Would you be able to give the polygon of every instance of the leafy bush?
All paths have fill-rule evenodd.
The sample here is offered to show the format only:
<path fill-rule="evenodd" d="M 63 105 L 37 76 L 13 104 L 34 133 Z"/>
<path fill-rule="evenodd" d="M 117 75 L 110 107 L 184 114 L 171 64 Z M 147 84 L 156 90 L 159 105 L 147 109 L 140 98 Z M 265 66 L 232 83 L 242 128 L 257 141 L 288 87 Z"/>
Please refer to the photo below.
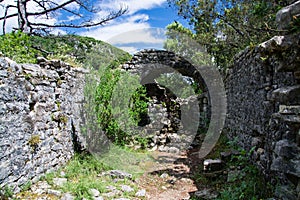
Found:
<path fill-rule="evenodd" d="M 133 120 L 138 123 L 139 126 L 140 124 L 140 122 L 146 117 L 147 117 L 148 110 L 148 106 L 147 101 L 148 103 L 149 99 L 146 95 L 147 95 L 147 91 L 145 87 L 143 86 L 141 86 L 135 90 L 132 96 L 131 101 L 131 105 L 129 111 L 129 113 Z"/>
<path fill-rule="evenodd" d="M 244 167 L 241 171 L 240 175 L 236 178 L 236 180 L 231 183 L 226 183 L 221 190 L 220 195 L 217 199 L 224 200 L 230 200 L 249 199 L 253 200 L 264 199 L 272 196 L 273 190 L 274 188 L 263 179 L 263 176 L 259 171 L 254 165 L 249 164 L 249 161 L 243 155 L 242 159 L 239 159 L 238 163 L 231 163 L 231 166 L 240 166 L 244 166 Z M 262 191 L 261 188 L 265 188 Z"/>
<path fill-rule="evenodd" d="M 100 82 L 97 87 L 95 97 L 96 108 L 97 118 L 102 128 L 106 133 L 107 137 L 115 143 L 122 146 L 129 143 L 135 139 L 136 133 L 133 129 L 127 129 L 123 126 L 129 127 L 133 127 L 138 126 L 138 124 L 142 119 L 142 118 L 147 112 L 147 104 L 146 89 L 143 87 L 139 87 L 133 92 L 131 87 L 137 84 L 132 76 L 126 72 L 122 72 L 118 69 L 105 68 L 101 74 L 100 72 Z M 122 82 L 126 79 L 126 83 Z"/>

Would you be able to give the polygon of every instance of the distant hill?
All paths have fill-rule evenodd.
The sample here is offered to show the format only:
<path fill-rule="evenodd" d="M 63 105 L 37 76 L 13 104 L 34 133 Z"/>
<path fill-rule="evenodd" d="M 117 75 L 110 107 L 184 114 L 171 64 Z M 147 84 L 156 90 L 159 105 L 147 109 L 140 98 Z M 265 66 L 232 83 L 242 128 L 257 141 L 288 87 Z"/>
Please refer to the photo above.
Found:
<path fill-rule="evenodd" d="M 95 69 L 102 65 L 113 65 L 114 62 L 121 62 L 130 59 L 130 54 L 107 43 L 92 38 L 73 35 L 62 35 L 56 36 L 52 35 L 48 36 L 30 36 L 20 32 L 16 32 L 0 36 L 0 51 L 2 55 L 10 58 L 19 63 L 36 63 L 37 59 L 36 58 L 40 56 L 50 59 L 60 59 L 74 65 L 80 65 L 84 67 L 91 66 Z"/>

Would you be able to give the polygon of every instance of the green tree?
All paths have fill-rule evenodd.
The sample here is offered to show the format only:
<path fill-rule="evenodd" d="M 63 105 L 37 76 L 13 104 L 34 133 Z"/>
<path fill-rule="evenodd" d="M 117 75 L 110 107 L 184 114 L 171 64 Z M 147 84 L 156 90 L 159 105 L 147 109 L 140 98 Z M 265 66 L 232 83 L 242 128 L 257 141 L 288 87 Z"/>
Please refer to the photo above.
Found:
<path fill-rule="evenodd" d="M 196 43 L 195 42 L 197 38 L 197 35 L 187 28 L 184 27 L 180 24 L 176 22 L 173 23 L 167 26 L 167 29 L 166 34 L 167 38 L 164 44 L 164 48 L 169 51 L 173 52 L 184 58 L 194 64 L 199 65 L 206 65 L 211 66 L 212 64 L 212 59 L 210 55 L 206 52 L 206 50 L 203 45 Z"/>
<path fill-rule="evenodd" d="M 227 68 L 234 55 L 246 47 L 255 45 L 268 39 L 279 33 L 276 29 L 275 18 L 277 11 L 288 4 L 288 0 L 204 0 L 177 0 L 173 1 L 169 0 L 169 4 L 173 6 L 177 9 L 179 15 L 185 18 L 193 28 L 194 38 L 202 45 L 206 47 L 209 54 L 213 56 L 216 63 L 220 68 Z M 169 30 L 177 30 L 181 28 L 173 25 L 168 27 Z"/>

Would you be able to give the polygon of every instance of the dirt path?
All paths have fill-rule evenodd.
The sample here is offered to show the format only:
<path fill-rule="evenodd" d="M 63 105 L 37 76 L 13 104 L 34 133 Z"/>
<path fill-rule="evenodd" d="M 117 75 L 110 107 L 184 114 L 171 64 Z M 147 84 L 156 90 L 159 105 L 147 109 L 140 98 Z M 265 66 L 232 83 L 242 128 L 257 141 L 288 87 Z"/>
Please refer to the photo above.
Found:
<path fill-rule="evenodd" d="M 103 193 L 98 192 L 101 198 L 93 198 L 96 199 L 117 199 L 123 196 L 123 199 L 142 200 L 146 199 L 153 200 L 186 200 L 191 198 L 191 197 L 199 188 L 195 182 L 195 172 L 199 171 L 198 167 L 202 167 L 203 161 L 198 159 L 192 152 L 184 151 L 180 154 L 173 154 L 155 151 L 151 155 L 152 159 L 144 161 L 138 162 L 135 163 L 144 170 L 144 174 L 138 178 L 133 180 L 127 180 L 127 183 L 121 181 L 121 184 L 125 184 L 129 187 L 135 186 L 139 189 L 130 194 L 125 195 L 121 192 L 119 184 L 118 189 L 112 184 L 111 188 L 115 188 L 111 192 L 107 191 Z M 31 186 L 29 190 L 21 193 L 16 196 L 20 199 L 29 200 L 33 199 L 38 200 L 49 200 L 64 199 L 73 200 L 79 198 L 75 198 L 75 194 L 69 194 L 59 190 L 59 188 L 46 181 L 39 181 L 39 182 Z M 109 180 L 113 182 L 114 181 L 101 176 L 96 177 L 101 181 L 105 181 Z M 138 197 L 135 193 L 142 190 L 147 192 L 143 195 Z M 114 195 L 108 197 L 106 195 L 114 192 Z M 68 194 L 68 195 L 72 197 L 62 198 Z M 72 182 L 72 180 L 68 180 L 65 178 L 61 178 L 66 180 Z"/>
<path fill-rule="evenodd" d="M 141 177 L 137 181 L 138 186 L 146 190 L 147 194 L 146 198 L 156 200 L 179 200 L 190 199 L 192 193 L 198 191 L 197 187 L 193 179 L 195 170 L 199 167 L 200 160 L 193 156 L 192 152 L 185 151 L 178 155 L 170 154 L 162 152 L 155 152 L 153 155 L 157 162 L 153 164 L 148 172 L 147 172 Z"/>

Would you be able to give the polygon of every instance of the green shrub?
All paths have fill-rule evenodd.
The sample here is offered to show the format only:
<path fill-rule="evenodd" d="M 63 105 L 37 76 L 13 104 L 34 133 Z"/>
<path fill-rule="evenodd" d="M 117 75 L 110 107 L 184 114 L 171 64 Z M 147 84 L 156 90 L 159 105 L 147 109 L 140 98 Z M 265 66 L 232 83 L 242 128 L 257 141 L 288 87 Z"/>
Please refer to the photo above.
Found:
<path fill-rule="evenodd" d="M 135 138 L 136 134 L 130 127 L 138 126 L 138 124 L 142 119 L 142 118 L 147 112 L 147 104 L 146 89 L 143 87 L 139 87 L 134 91 L 132 91 L 137 84 L 136 80 L 129 74 L 126 72 L 122 72 L 117 69 L 105 68 L 101 74 L 100 72 L 100 83 L 97 85 L 95 97 L 96 108 L 97 118 L 102 128 L 106 133 L 107 137 L 111 140 L 116 144 L 123 146 L 130 143 Z M 129 129 L 124 128 L 122 124 L 129 127 Z M 126 80 L 126 83 L 122 82 Z M 130 99 L 130 102 L 127 100 Z"/>

